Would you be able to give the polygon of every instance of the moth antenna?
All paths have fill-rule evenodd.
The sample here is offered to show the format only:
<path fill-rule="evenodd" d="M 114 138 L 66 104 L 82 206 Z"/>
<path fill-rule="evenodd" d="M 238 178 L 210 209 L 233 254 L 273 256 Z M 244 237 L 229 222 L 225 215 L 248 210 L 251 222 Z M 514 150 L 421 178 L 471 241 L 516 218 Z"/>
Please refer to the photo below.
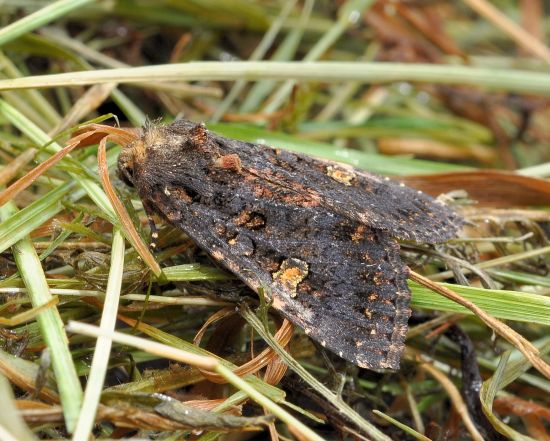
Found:
<path fill-rule="evenodd" d="M 108 135 L 101 139 L 98 148 L 98 171 L 102 185 L 115 211 L 119 218 L 122 229 L 136 251 L 143 260 L 149 267 L 154 274 L 159 278 L 162 274 L 162 270 L 147 246 L 143 242 L 124 206 L 116 194 L 110 181 L 107 161 L 106 156 L 106 144 L 112 135 Z"/>

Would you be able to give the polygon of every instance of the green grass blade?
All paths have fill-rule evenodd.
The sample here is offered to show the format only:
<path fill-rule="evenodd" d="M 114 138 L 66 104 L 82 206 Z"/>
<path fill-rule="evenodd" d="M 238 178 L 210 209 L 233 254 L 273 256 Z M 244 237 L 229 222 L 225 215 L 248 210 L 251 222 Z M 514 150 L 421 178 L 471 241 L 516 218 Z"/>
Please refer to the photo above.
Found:
<path fill-rule="evenodd" d="M 427 437 L 408 426 L 404 424 L 384 413 L 378 410 L 373 410 L 373 413 L 377 415 L 405 432 L 416 439 L 423 441 L 430 441 L 430 438 Z"/>
<path fill-rule="evenodd" d="M 161 343 L 196 355 L 208 357 L 213 357 L 220 358 L 204 349 L 193 344 L 147 324 L 142 323 L 138 326 L 138 330 Z M 283 399 L 285 394 L 282 390 L 274 386 L 268 384 L 259 378 L 253 375 L 248 375 L 243 378 L 263 394 L 267 396 L 274 401 L 279 401 Z M 225 364 L 228 368 L 233 369 L 238 367 L 228 361 L 221 359 L 221 362 Z"/>
<path fill-rule="evenodd" d="M 314 6 L 315 0 L 306 0 L 303 5 L 301 14 L 297 23 L 281 42 L 271 56 L 271 61 L 282 61 L 293 60 L 298 49 L 299 45 L 311 16 L 312 11 Z M 239 110 L 242 113 L 249 113 L 259 108 L 262 102 L 265 98 L 276 86 L 276 82 L 272 80 L 260 80 L 251 86 L 247 96 L 244 98 Z"/>
<path fill-rule="evenodd" d="M 67 428 L 71 433 L 74 428 L 82 400 L 82 391 L 71 354 L 60 314 L 55 306 L 42 312 L 37 318 L 41 333 L 50 352 L 53 367 L 59 391 Z M 39 258 L 29 237 L 25 237 L 13 245 L 13 254 L 19 271 L 27 289 L 34 308 L 48 303 L 52 298 Z M 12 202 L 7 202 L 0 210 L 0 217 L 5 220 L 16 213 L 17 209 Z"/>
<path fill-rule="evenodd" d="M 163 268 L 164 275 L 168 281 L 176 282 L 177 281 L 190 281 L 213 280 L 226 280 L 235 278 L 231 274 L 219 269 L 195 263 L 193 264 L 185 264 Z"/>
<path fill-rule="evenodd" d="M 299 429 L 301 436 L 301 438 L 313 441 L 324 441 L 324 439 L 318 435 L 311 429 L 275 403 L 260 393 L 251 385 L 243 379 L 235 374 L 220 362 L 217 366 L 216 371 L 232 384 L 239 389 L 248 395 L 249 397 L 269 411 L 295 430 Z"/>
<path fill-rule="evenodd" d="M 329 82 L 355 81 L 372 84 L 385 84 L 404 81 L 409 82 L 444 84 L 459 84 L 486 88 L 492 90 L 521 93 L 533 93 L 550 97 L 550 74 L 516 69 L 503 70 L 455 65 L 402 63 L 376 62 L 337 62 L 329 61 L 307 62 L 273 62 L 267 61 L 245 62 L 222 62 L 206 61 L 125 68 L 83 71 L 0 80 L 0 90 L 87 85 L 112 82 L 123 83 L 144 82 L 153 78 L 157 81 L 235 81 L 243 78 L 250 81 L 263 79 Z"/>
<path fill-rule="evenodd" d="M 491 269 L 486 271 L 492 276 L 517 283 L 529 285 L 537 285 L 545 287 L 550 287 L 550 277 L 546 277 L 517 271 L 506 270 L 496 269 Z"/>
<path fill-rule="evenodd" d="M 370 8 L 374 2 L 373 0 L 348 0 L 339 7 L 338 14 L 338 18 L 332 26 L 321 37 L 309 51 L 304 58 L 305 62 L 318 60 L 322 55 L 336 43 L 349 28 L 355 25 L 364 12 Z M 270 99 L 268 104 L 264 107 L 264 111 L 268 113 L 274 112 L 281 107 L 290 94 L 297 80 L 287 80 L 278 88 Z"/>
<path fill-rule="evenodd" d="M 500 319 L 540 324 L 550 326 L 550 297 L 522 292 L 502 290 L 493 290 L 449 284 L 443 284 L 474 303 L 488 313 Z M 472 315 L 469 310 L 414 282 L 408 281 L 412 294 L 412 306 L 415 307 L 440 311 L 458 312 Z"/>
<path fill-rule="evenodd" d="M 506 351 L 501 357 L 497 368 L 493 376 L 483 383 L 480 392 L 480 398 L 483 411 L 489 421 L 497 430 L 508 438 L 517 441 L 536 441 L 532 438 L 524 435 L 518 432 L 500 420 L 493 412 L 493 403 L 498 392 L 523 371 L 527 370 L 531 366 L 524 357 L 521 359 L 511 363 L 510 358 L 512 351 Z"/>
<path fill-rule="evenodd" d="M 0 46 L 48 23 L 62 16 L 71 11 L 81 7 L 86 4 L 95 0 L 59 0 L 11 24 L 0 29 Z"/>
<path fill-rule="evenodd" d="M 0 252 L 4 251 L 15 243 L 23 238 L 36 228 L 41 225 L 62 210 L 61 200 L 67 195 L 74 186 L 74 183 L 66 183 L 52 190 L 23 209 L 11 215 L 0 223 Z"/>
<path fill-rule="evenodd" d="M 259 60 L 264 57 L 267 52 L 272 45 L 284 22 L 287 17 L 291 12 L 298 0 L 287 0 L 284 5 L 279 16 L 271 23 L 270 27 L 251 55 L 249 59 L 251 61 Z M 210 119 L 213 122 L 218 122 L 227 111 L 235 100 L 243 91 L 247 83 L 245 80 L 238 80 L 232 87 L 222 102 L 218 105 L 216 110 Z"/>

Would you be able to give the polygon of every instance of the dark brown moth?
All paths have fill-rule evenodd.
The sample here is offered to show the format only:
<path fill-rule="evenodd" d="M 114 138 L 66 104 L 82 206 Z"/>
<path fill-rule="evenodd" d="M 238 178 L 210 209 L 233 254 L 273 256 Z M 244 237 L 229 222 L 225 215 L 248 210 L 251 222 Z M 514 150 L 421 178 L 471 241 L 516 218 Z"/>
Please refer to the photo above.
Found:
<path fill-rule="evenodd" d="M 401 184 L 345 166 L 266 146 L 226 138 L 207 131 L 204 125 L 182 120 L 164 126 L 147 125 L 138 139 L 123 149 L 118 161 L 118 172 L 121 179 L 136 188 L 147 213 L 156 213 L 186 233 L 203 249 L 255 291 L 263 289 L 275 308 L 323 346 L 349 361 L 366 368 L 398 369 L 405 338 L 410 310 L 410 292 L 406 282 L 408 270 L 401 260 L 396 239 L 427 243 L 441 242 L 453 237 L 462 223 L 460 217 L 442 203 Z"/>

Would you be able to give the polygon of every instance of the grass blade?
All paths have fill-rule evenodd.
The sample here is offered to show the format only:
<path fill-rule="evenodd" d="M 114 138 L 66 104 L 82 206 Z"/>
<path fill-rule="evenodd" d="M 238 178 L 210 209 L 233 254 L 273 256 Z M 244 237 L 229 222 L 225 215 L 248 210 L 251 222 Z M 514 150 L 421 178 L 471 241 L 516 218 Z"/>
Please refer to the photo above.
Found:
<path fill-rule="evenodd" d="M 401 81 L 442 84 L 460 84 L 518 93 L 534 93 L 545 96 L 550 96 L 550 77 L 548 73 L 514 69 L 504 70 L 497 70 L 489 68 L 454 65 L 374 62 L 334 62 L 330 61 L 308 62 L 272 62 L 268 61 L 246 62 L 216 62 L 207 61 L 137 67 L 74 72 L 0 80 L 0 90 L 8 90 L 68 86 L 88 85 L 113 82 L 122 83 L 144 82 L 153 78 L 157 81 L 233 81 L 245 78 L 250 81 L 263 79 L 331 82 L 354 81 L 373 84 L 387 84 Z"/>
<path fill-rule="evenodd" d="M 70 432 L 74 429 L 82 400 L 82 391 L 73 361 L 59 311 L 55 306 L 42 312 L 37 318 L 41 332 L 51 355 L 52 363 L 57 383 L 67 427 Z M 51 301 L 52 297 L 38 256 L 29 237 L 25 237 L 13 245 L 13 254 L 18 268 L 34 307 L 40 306 Z M 12 202 L 7 202 L 0 210 L 0 217 L 5 220 L 16 213 L 17 209 Z"/>
<path fill-rule="evenodd" d="M 518 291 L 493 290 L 449 284 L 442 284 L 458 293 L 465 298 L 471 301 L 488 313 L 500 319 L 511 320 L 530 323 L 535 323 L 550 326 L 550 297 Z M 427 309 L 472 314 L 472 312 L 462 306 L 447 299 L 413 281 L 409 280 L 409 286 L 412 292 L 412 306 Z"/>
<path fill-rule="evenodd" d="M 5 27 L 0 30 L 0 46 L 48 23 L 58 18 L 75 9 L 79 8 L 88 3 L 90 3 L 95 0 L 59 0 Z"/>
<path fill-rule="evenodd" d="M 97 408 L 104 383 L 110 355 L 112 343 L 109 337 L 100 336 L 97 340 L 84 397 L 82 408 L 72 439 L 76 441 L 89 438 L 95 419 Z M 120 231 L 114 230 L 111 263 L 103 311 L 99 328 L 106 333 L 114 331 L 124 267 L 124 254 L 125 250 L 124 239 Z"/>

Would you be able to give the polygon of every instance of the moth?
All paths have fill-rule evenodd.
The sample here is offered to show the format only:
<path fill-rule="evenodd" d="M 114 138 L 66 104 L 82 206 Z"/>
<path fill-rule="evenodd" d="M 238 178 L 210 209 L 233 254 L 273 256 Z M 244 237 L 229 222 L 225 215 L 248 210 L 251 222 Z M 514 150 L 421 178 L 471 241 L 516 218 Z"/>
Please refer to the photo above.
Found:
<path fill-rule="evenodd" d="M 444 204 L 396 182 L 346 166 L 258 144 L 229 139 L 208 131 L 204 126 L 183 119 L 168 125 L 147 124 L 138 138 L 123 149 L 118 159 L 118 175 L 126 183 L 135 187 L 148 215 L 155 213 L 184 232 L 212 257 L 257 293 L 261 288 L 277 310 L 323 346 L 358 366 L 373 369 L 397 369 L 404 344 L 410 312 L 410 293 L 407 283 L 408 269 L 400 259 L 398 240 L 431 243 L 443 242 L 455 236 L 462 223 L 461 218 Z"/>

